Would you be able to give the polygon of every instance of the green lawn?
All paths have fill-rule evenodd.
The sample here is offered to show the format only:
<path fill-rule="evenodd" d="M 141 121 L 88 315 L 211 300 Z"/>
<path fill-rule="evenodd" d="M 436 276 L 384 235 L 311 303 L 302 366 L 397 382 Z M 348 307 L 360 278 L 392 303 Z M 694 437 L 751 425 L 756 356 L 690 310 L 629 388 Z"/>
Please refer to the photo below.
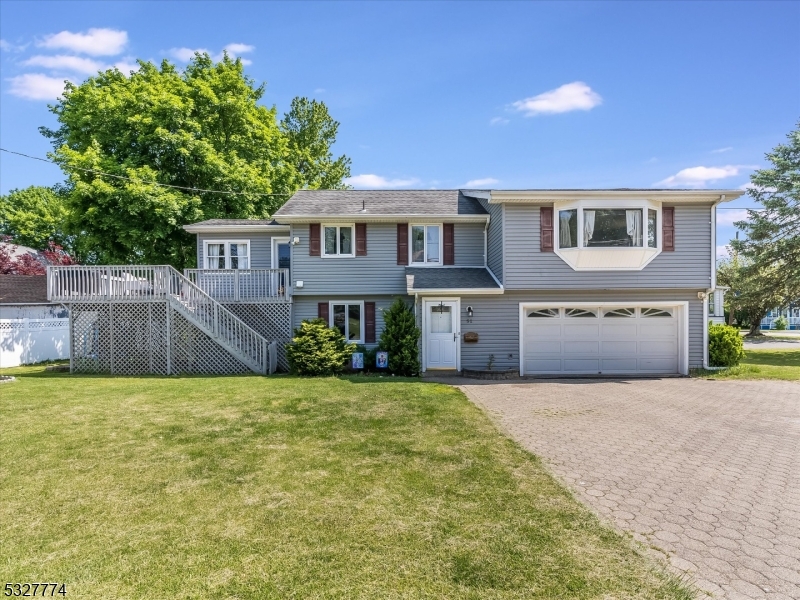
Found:
<path fill-rule="evenodd" d="M 800 380 L 800 350 L 748 350 L 744 351 L 746 355 L 739 366 L 719 371 L 698 371 L 694 374 L 702 377 L 718 379 L 755 379 Z"/>
<path fill-rule="evenodd" d="M 4 370 L 19 379 L 0 388 L 0 580 L 66 582 L 68 598 L 477 598 L 691 598 L 691 592 L 643 555 L 629 539 L 604 526 L 544 471 L 539 461 L 506 438 L 459 391 L 443 385 L 388 378 L 192 377 L 185 378 L 72 376 L 35 367 Z"/>

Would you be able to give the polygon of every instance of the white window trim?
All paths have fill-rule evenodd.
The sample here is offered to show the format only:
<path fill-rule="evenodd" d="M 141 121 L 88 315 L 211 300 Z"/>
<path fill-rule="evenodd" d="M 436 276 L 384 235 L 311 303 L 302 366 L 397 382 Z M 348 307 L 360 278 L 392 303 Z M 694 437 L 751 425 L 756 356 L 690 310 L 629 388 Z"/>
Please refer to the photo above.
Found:
<path fill-rule="evenodd" d="M 555 202 L 553 208 L 553 230 L 554 252 L 575 271 L 610 271 L 641 270 L 662 252 L 662 207 L 661 202 L 644 199 L 635 199 L 617 200 L 609 199 L 607 200 L 584 200 Z M 643 218 L 643 245 L 624 247 L 587 247 L 583 245 L 583 211 L 588 210 L 641 209 Z M 577 209 L 578 246 L 564 249 L 559 246 L 561 225 L 559 211 Z M 656 248 L 647 246 L 648 209 L 657 210 L 656 231 Z M 586 266 L 586 262 L 594 264 Z"/>
<path fill-rule="evenodd" d="M 408 230 L 408 265 L 412 267 L 423 267 L 436 268 L 444 266 L 443 263 L 443 223 L 409 223 Z M 427 263 L 428 256 L 427 249 L 427 227 L 434 226 L 439 227 L 439 261 L 436 263 Z M 413 262 L 413 227 L 425 227 L 424 234 L 424 262 Z"/>
<path fill-rule="evenodd" d="M 337 300 L 335 301 L 329 301 L 329 326 L 334 328 L 334 305 L 360 305 L 360 313 L 361 317 L 359 339 L 357 340 L 350 340 L 346 339 L 347 344 L 364 344 L 365 334 L 365 322 L 364 301 Z M 346 328 L 345 339 L 349 332 L 349 321 L 346 321 Z"/>
<path fill-rule="evenodd" d="M 320 256 L 323 258 L 355 258 L 356 242 L 356 232 L 355 223 L 323 223 L 320 227 Z M 327 254 L 325 251 L 325 228 L 330 228 L 335 226 L 337 229 L 336 242 L 338 251 L 340 242 L 339 233 L 339 229 L 347 227 L 351 228 L 352 234 L 351 241 L 352 239 L 352 252 L 349 254 L 343 254 L 339 253 L 333 254 Z"/>
<path fill-rule="evenodd" d="M 271 237 L 271 268 L 274 269 L 280 268 L 278 266 L 278 245 L 283 244 L 289 244 L 290 254 L 290 265 L 291 263 L 291 258 L 292 250 L 291 241 L 290 237 Z"/>
<path fill-rule="evenodd" d="M 247 244 L 247 253 L 248 269 L 252 268 L 251 243 L 249 239 L 238 240 L 222 239 L 209 239 L 203 241 L 203 264 L 202 268 L 206 270 L 232 270 L 231 264 L 230 245 L 233 244 Z M 208 257 L 209 259 L 208 248 L 209 244 L 226 244 L 225 266 L 224 269 L 208 267 Z M 242 270 L 241 268 L 235 270 Z"/>

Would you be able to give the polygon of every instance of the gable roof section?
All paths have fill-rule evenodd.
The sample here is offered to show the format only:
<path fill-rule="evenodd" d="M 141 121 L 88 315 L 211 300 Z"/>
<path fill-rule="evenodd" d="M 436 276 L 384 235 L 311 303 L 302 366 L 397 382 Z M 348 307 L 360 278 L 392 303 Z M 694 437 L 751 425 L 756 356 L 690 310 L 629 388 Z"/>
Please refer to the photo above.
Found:
<path fill-rule="evenodd" d="M 279 224 L 274 220 L 238 219 L 211 219 L 183 226 L 183 229 L 191 233 L 200 233 L 234 231 L 288 231 L 288 226 Z"/>
<path fill-rule="evenodd" d="M 274 214 L 275 219 L 284 223 L 307 222 L 324 219 L 339 219 L 365 221 L 379 221 L 408 220 L 416 217 L 423 218 L 450 219 L 456 221 L 473 221 L 484 222 L 488 220 L 488 213 L 476 199 L 468 197 L 456 190 L 302 190 L 295 193 L 289 201 Z"/>

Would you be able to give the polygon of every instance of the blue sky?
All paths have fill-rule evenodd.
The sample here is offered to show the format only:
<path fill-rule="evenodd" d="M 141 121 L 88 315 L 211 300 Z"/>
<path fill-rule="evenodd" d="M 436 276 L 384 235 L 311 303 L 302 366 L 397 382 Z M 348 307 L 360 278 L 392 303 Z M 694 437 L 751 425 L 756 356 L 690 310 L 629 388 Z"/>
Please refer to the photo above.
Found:
<path fill-rule="evenodd" d="M 800 117 L 800 52 L 796 41 L 800 23 L 800 2 L 780 2 L 460 3 L 60 2 L 0 1 L 0 143 L 6 148 L 42 157 L 51 148 L 36 128 L 56 123 L 47 108 L 66 78 L 79 82 L 95 70 L 112 64 L 128 70 L 137 58 L 159 62 L 165 57 L 182 65 L 191 49 L 207 49 L 213 56 L 226 47 L 248 61 L 247 74 L 268 86 L 263 102 L 284 112 L 295 95 L 323 99 L 341 125 L 336 151 L 352 157 L 355 187 L 427 188 L 480 187 L 494 188 L 667 187 L 740 188 L 754 168 L 766 166 L 763 154 L 782 141 Z M 33 184 L 49 185 L 64 179 L 56 167 L 1 153 L 0 192 Z M 742 217 L 738 211 L 719 211 L 719 245 L 735 234 L 731 222 Z M 753 205 L 746 196 L 727 207 Z"/>

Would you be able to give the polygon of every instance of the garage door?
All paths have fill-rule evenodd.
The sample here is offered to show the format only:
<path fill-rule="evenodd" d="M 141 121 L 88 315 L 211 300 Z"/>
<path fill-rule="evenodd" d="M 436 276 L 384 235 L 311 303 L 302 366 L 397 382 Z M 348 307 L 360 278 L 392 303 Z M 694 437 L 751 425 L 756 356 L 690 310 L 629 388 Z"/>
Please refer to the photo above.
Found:
<path fill-rule="evenodd" d="M 548 374 L 670 374 L 679 372 L 679 308 L 674 306 L 575 306 L 563 305 L 546 306 L 536 305 L 522 309 L 523 329 L 523 371 L 525 375 Z"/>

